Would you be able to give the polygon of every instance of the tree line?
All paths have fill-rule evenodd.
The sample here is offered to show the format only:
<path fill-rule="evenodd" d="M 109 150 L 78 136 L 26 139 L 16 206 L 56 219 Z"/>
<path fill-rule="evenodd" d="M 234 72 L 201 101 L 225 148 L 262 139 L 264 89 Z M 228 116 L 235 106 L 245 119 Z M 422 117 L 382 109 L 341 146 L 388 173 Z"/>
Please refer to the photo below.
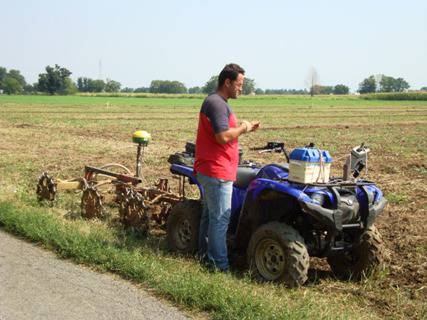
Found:
<path fill-rule="evenodd" d="M 358 92 L 362 94 L 380 92 L 402 92 L 410 88 L 409 84 L 402 78 L 395 78 L 381 74 L 377 75 L 372 75 L 365 79 L 359 84 L 359 88 Z M 424 91 L 427 87 L 424 87 L 419 90 Z"/>
<path fill-rule="evenodd" d="M 72 72 L 65 68 L 55 64 L 55 66 L 46 66 L 45 71 L 39 74 L 38 81 L 33 84 L 28 84 L 19 70 L 13 69 L 8 70 L 4 67 L 0 67 L 0 92 L 8 94 L 24 94 L 41 93 L 66 95 L 81 92 L 95 93 L 102 92 L 152 93 L 181 94 L 185 93 L 196 94 L 208 94 L 216 90 L 218 80 L 218 76 L 213 76 L 202 86 L 198 86 L 187 88 L 181 81 L 159 80 L 153 80 L 149 87 L 144 87 L 134 88 L 126 87 L 122 88 L 121 83 L 112 79 L 103 80 L 84 77 L 79 77 L 75 83 L 70 77 Z M 324 86 L 317 84 L 313 81 L 309 89 L 266 89 L 256 88 L 255 80 L 250 78 L 245 78 L 242 94 L 247 95 L 251 94 L 262 95 L 297 94 L 333 94 L 337 95 L 349 93 L 349 87 L 343 84 L 338 84 L 334 86 Z M 409 89 L 409 84 L 402 78 L 394 78 L 390 76 L 380 75 L 372 75 L 360 82 L 358 92 L 363 93 L 386 92 L 401 92 Z M 420 89 L 427 91 L 427 86 Z"/>

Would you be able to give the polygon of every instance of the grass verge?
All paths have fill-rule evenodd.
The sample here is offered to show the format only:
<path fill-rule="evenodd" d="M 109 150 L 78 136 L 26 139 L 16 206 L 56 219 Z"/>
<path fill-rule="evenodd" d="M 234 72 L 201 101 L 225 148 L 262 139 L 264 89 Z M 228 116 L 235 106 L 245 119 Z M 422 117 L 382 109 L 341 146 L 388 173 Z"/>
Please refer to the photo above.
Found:
<path fill-rule="evenodd" d="M 79 220 L 66 220 L 50 209 L 33 207 L 2 200 L 0 204 L 0 224 L 8 231 L 42 244 L 64 258 L 69 258 L 76 262 L 92 266 L 99 270 L 115 272 L 123 277 L 148 286 L 158 294 L 188 309 L 208 312 L 213 319 L 328 319 L 335 318 L 344 319 L 367 318 L 365 313 L 353 301 L 323 296 L 305 289 L 292 290 L 270 284 L 256 284 L 247 277 L 239 278 L 231 274 L 209 273 L 195 261 L 165 254 L 162 250 L 146 245 L 133 234 L 109 228 L 99 223 Z M 370 318 L 375 317 L 371 313 Z"/>

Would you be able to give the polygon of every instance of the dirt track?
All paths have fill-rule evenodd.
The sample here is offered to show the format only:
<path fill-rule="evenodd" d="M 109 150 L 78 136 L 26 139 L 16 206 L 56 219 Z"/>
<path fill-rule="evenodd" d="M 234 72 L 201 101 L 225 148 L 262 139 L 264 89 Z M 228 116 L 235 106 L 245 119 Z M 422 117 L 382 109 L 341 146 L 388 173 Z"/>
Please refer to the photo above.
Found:
<path fill-rule="evenodd" d="M 0 229 L 0 320 L 41 319 L 115 319 L 188 319 L 181 312 L 151 296 L 146 292 L 120 279 L 116 279 L 106 274 L 100 274 L 57 258 L 53 254 L 8 234 Z"/>

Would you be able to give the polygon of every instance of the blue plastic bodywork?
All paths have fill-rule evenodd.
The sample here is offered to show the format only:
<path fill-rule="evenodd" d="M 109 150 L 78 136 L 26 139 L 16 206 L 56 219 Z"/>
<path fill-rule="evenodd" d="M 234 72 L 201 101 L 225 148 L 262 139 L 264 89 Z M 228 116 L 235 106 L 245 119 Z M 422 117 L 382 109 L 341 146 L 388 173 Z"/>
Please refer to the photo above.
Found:
<path fill-rule="evenodd" d="M 319 212 L 326 211 L 333 215 L 333 210 L 338 208 L 336 196 L 327 186 L 317 186 L 301 184 L 287 181 L 288 173 L 286 166 L 275 164 L 271 164 L 260 168 L 252 168 L 258 172 L 255 177 L 246 188 L 240 188 L 233 185 L 231 223 L 238 223 L 239 216 L 246 201 L 251 200 L 256 200 L 264 191 L 273 191 L 281 194 L 285 194 L 295 199 L 301 204 L 307 204 L 306 208 L 314 209 L 318 208 Z M 360 186 L 356 185 L 356 197 L 359 203 L 361 212 L 369 213 L 371 206 L 380 202 L 383 197 L 381 190 L 372 183 L 364 183 L 362 182 Z M 189 178 L 190 182 L 197 185 L 203 199 L 204 191 L 193 172 L 193 168 L 174 164 L 170 167 L 172 173 L 183 175 Z M 322 208 L 320 203 L 311 198 L 313 194 L 320 194 L 328 200 L 330 208 L 326 209 Z M 229 225 L 232 230 L 236 229 L 236 225 Z"/>

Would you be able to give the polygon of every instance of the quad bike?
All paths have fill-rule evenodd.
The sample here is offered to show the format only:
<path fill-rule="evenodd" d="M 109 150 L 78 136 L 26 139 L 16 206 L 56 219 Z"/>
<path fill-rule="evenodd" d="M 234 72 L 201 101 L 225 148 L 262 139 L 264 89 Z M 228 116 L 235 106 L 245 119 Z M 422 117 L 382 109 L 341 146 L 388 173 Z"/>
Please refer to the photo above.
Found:
<path fill-rule="evenodd" d="M 333 272 L 340 277 L 358 279 L 378 269 L 382 262 L 383 247 L 380 235 L 374 224 L 376 218 L 384 209 L 387 202 L 379 188 L 372 182 L 358 178 L 363 168 L 367 166 L 367 155 L 370 150 L 362 144 L 352 150 L 346 162 L 342 179 L 325 177 L 325 166 L 332 160 L 327 152 L 317 149 L 312 144 L 307 148 L 301 148 L 286 156 L 289 163 L 260 165 L 250 163 L 238 166 L 237 179 L 233 184 L 232 209 L 228 232 L 229 252 L 246 254 L 249 266 L 255 276 L 261 280 L 281 282 L 290 287 L 300 286 L 306 283 L 310 256 L 326 258 Z M 185 177 L 200 189 L 201 199 L 196 200 L 186 199 L 174 205 L 167 219 L 167 242 L 171 250 L 186 254 L 193 254 L 197 251 L 199 227 L 204 191 L 193 172 L 192 165 L 172 164 L 170 169 L 172 173 Z M 313 163 L 307 162 L 300 156 L 305 153 L 317 159 L 318 173 L 322 174 L 323 165 L 323 178 L 306 181 L 307 176 L 296 178 L 295 173 L 301 165 L 308 171 Z M 283 144 L 271 143 L 270 149 L 276 151 L 285 151 Z"/>
<path fill-rule="evenodd" d="M 179 177 L 179 188 L 178 193 L 171 192 L 168 179 L 164 178 L 159 179 L 158 183 L 151 187 L 142 186 L 142 158 L 144 150 L 150 140 L 151 136 L 145 131 L 140 130 L 133 133 L 132 141 L 137 144 L 136 173 L 133 175 L 130 169 L 120 164 L 112 163 L 99 167 L 85 166 L 84 177 L 67 180 L 55 179 L 45 172 L 39 177 L 36 192 L 39 201 L 53 201 L 57 196 L 58 191 L 81 191 L 81 216 L 88 219 L 95 218 L 102 218 L 105 212 L 104 208 L 105 204 L 114 204 L 118 206 L 120 219 L 123 224 L 137 229 L 144 232 L 148 231 L 151 222 L 164 227 L 170 210 L 173 205 L 185 199 L 184 177 Z"/>

